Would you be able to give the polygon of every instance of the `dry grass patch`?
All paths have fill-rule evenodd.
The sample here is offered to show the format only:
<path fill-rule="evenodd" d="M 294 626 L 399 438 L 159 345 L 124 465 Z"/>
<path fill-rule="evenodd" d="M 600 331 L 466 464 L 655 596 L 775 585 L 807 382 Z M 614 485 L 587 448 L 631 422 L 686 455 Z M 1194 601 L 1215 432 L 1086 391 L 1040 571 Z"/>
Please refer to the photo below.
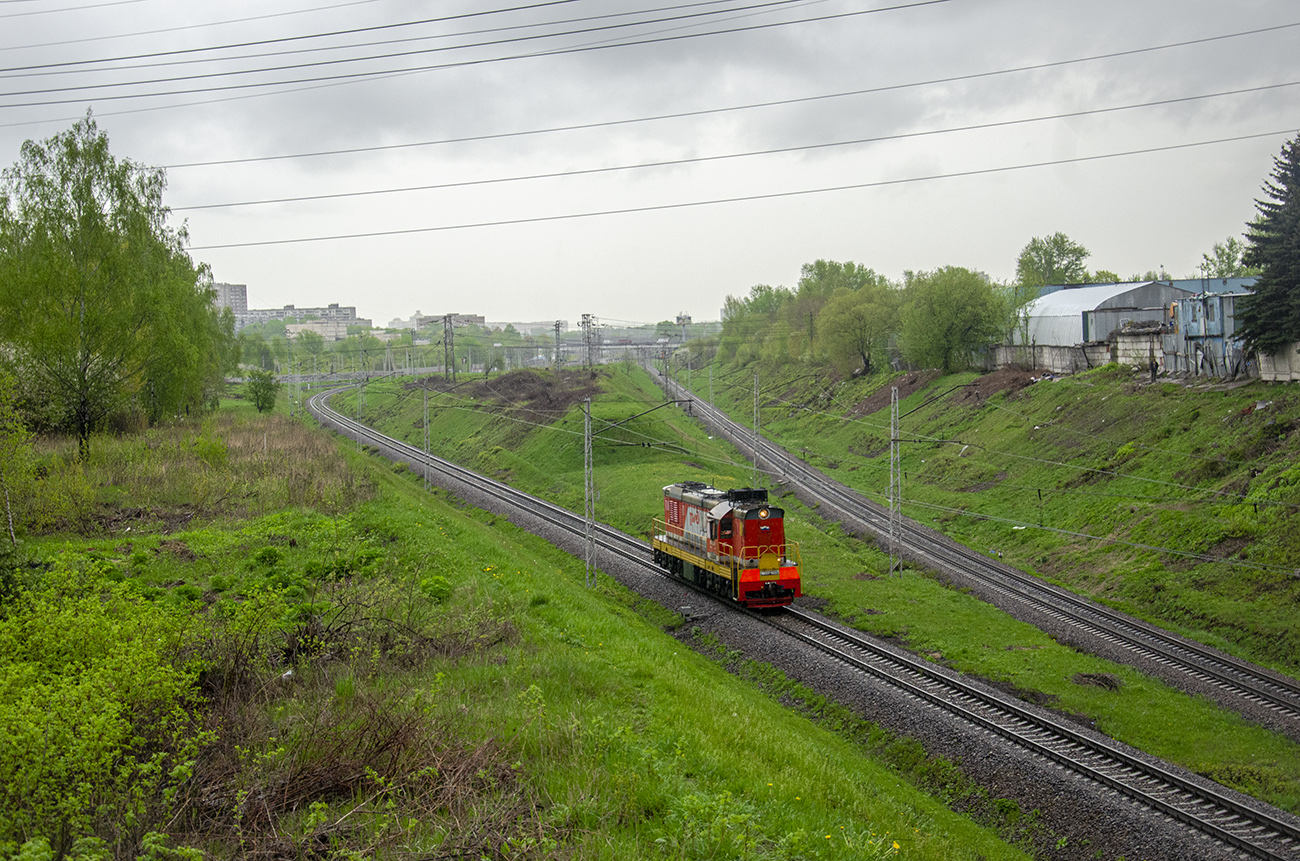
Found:
<path fill-rule="evenodd" d="M 30 530 L 38 534 L 68 530 L 84 534 L 118 534 L 143 531 L 172 532 L 191 527 L 193 520 L 216 516 L 255 516 L 291 506 L 340 511 L 373 497 L 373 483 L 352 470 L 331 435 L 300 421 L 277 415 L 265 416 L 223 411 L 201 422 L 180 422 L 136 434 L 95 438 L 90 457 L 78 462 L 76 440 L 68 437 L 45 437 L 37 442 L 38 467 L 34 493 L 24 513 Z"/>

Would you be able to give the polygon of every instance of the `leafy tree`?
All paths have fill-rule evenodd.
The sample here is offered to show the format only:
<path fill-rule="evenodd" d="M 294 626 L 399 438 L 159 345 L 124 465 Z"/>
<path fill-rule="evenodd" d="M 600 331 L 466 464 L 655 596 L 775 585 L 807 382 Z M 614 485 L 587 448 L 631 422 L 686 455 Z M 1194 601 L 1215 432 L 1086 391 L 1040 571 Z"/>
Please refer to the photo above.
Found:
<path fill-rule="evenodd" d="M 793 298 L 793 293 L 786 288 L 779 286 L 775 288 L 765 284 L 761 284 L 751 287 L 749 296 L 745 302 L 747 308 L 751 313 L 759 315 L 768 315 L 776 313 Z"/>
<path fill-rule="evenodd" d="M 1118 274 L 1110 270 L 1099 269 L 1091 273 L 1086 280 L 1090 283 L 1099 284 L 1120 283 L 1122 280 Z"/>
<path fill-rule="evenodd" d="M 906 272 L 903 305 L 900 314 L 900 340 L 904 356 L 911 363 L 925 367 L 938 367 L 946 372 L 968 367 L 973 352 L 995 341 L 1002 332 L 1006 314 L 1005 304 L 987 275 L 959 267 L 948 266 L 929 272 Z"/>
<path fill-rule="evenodd" d="M 90 433 L 113 415 L 142 410 L 154 418 L 209 403 L 229 356 L 230 331 L 222 329 L 206 272 L 185 253 L 186 231 L 167 227 L 168 209 L 162 204 L 165 172 L 112 156 L 107 137 L 88 115 L 69 130 L 42 142 L 24 142 L 19 160 L 0 180 L 0 348 L 0 359 L 32 389 L 41 411 L 58 427 L 76 432 L 82 457 L 88 453 Z"/>
<path fill-rule="evenodd" d="M 725 360 L 739 362 L 743 365 L 762 355 L 770 342 L 784 344 L 787 334 L 785 329 L 776 325 L 779 313 L 793 300 L 794 294 L 786 288 L 760 284 L 752 287 L 747 297 L 726 296 L 722 312 L 723 327 L 718 350 Z"/>
<path fill-rule="evenodd" d="M 3 505 L 4 527 L 12 551 L 17 549 L 17 540 L 15 528 L 15 509 L 24 500 L 28 499 L 32 461 L 30 445 L 30 436 L 18 412 L 16 399 L 17 391 L 13 378 L 0 371 L 0 501 Z"/>
<path fill-rule="evenodd" d="M 303 330 L 295 338 L 302 355 L 304 354 L 311 359 L 310 372 L 319 372 L 320 358 L 325 350 L 324 338 L 320 333 L 309 330 Z M 299 359 L 301 366 L 303 360 Z"/>
<path fill-rule="evenodd" d="M 1300 340 L 1300 136 L 1283 144 L 1280 156 L 1276 157 L 1271 177 L 1263 186 L 1266 198 L 1256 201 L 1258 217 L 1250 224 L 1246 237 L 1251 246 L 1243 253 L 1243 264 L 1260 269 L 1251 296 L 1243 298 L 1236 307 L 1236 320 L 1246 349 L 1263 353 L 1274 353 L 1290 343 Z"/>
<path fill-rule="evenodd" d="M 839 291 L 856 291 L 869 284 L 878 285 L 886 280 L 869 268 L 850 262 L 820 260 L 801 266 L 801 276 L 792 300 L 783 305 L 785 328 L 789 335 L 786 351 L 790 358 L 802 357 L 814 362 L 828 351 L 829 340 L 819 336 L 820 327 L 818 321 L 822 311 L 833 295 Z"/>
<path fill-rule="evenodd" d="M 150 421 L 155 423 L 169 416 L 187 413 L 193 407 L 215 407 L 225 384 L 225 375 L 237 368 L 239 352 L 234 333 L 234 317 L 229 308 L 218 309 L 212 302 L 211 278 L 204 266 L 195 290 L 179 289 L 171 298 L 171 302 L 158 310 L 161 325 L 152 326 L 152 336 L 156 339 L 155 348 L 144 367 L 140 398 Z M 179 274 L 180 283 L 185 283 L 186 274 Z"/>
<path fill-rule="evenodd" d="M 833 359 L 842 366 L 860 361 L 862 373 L 867 374 L 873 371 L 873 359 L 883 351 L 897 327 L 897 290 L 882 280 L 855 290 L 844 288 L 839 289 L 827 304 L 819 317 Z"/>
<path fill-rule="evenodd" d="M 1018 284 L 1023 287 L 1034 288 L 1050 285 L 1080 283 L 1087 280 L 1088 273 L 1085 262 L 1091 253 L 1083 246 L 1073 241 L 1063 233 L 1057 232 L 1047 237 L 1035 237 L 1023 248 L 1017 260 L 1016 276 Z"/>
<path fill-rule="evenodd" d="M 246 327 L 238 333 L 237 339 L 240 358 L 245 364 L 268 370 L 274 368 L 275 352 L 272 346 L 272 341 L 249 332 L 250 327 Z"/>
<path fill-rule="evenodd" d="M 259 369 L 248 372 L 244 389 L 258 411 L 262 413 L 268 412 L 273 409 L 282 384 L 276 380 L 272 371 Z"/>
<path fill-rule="evenodd" d="M 860 289 L 865 286 L 878 284 L 884 279 L 872 269 L 852 262 L 841 262 L 820 260 L 801 266 L 801 275 L 795 298 L 815 296 L 828 300 L 835 292 L 844 289 L 852 291 Z"/>
<path fill-rule="evenodd" d="M 1142 273 L 1136 273 L 1127 280 L 1132 282 L 1151 281 L 1167 281 L 1171 280 L 1171 276 L 1162 266 L 1158 270 L 1150 269 Z"/>
<path fill-rule="evenodd" d="M 1203 254 L 1200 276 L 1205 278 L 1220 279 L 1258 275 L 1260 269 L 1244 264 L 1243 257 L 1247 246 L 1235 236 L 1229 236 L 1223 243 L 1215 242 L 1210 253 Z"/>

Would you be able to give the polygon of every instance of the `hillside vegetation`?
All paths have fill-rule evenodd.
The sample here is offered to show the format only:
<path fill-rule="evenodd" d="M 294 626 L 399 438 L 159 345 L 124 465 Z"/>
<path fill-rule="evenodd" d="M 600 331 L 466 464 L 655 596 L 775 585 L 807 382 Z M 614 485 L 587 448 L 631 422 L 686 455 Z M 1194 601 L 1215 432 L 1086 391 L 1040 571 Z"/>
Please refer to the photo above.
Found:
<path fill-rule="evenodd" d="M 890 388 L 899 387 L 903 513 L 1018 567 L 1293 675 L 1300 671 L 1300 518 L 1300 390 L 1280 384 L 1192 385 L 1150 380 L 1116 365 L 1056 380 L 1012 369 L 988 375 L 918 373 L 858 380 L 751 368 L 718 378 L 741 385 L 714 385 L 718 403 L 741 422 L 752 423 L 754 373 L 760 379 L 763 433 L 843 482 L 884 503 L 888 493 Z"/>
<path fill-rule="evenodd" d="M 911 569 L 902 577 L 886 577 L 888 559 L 873 543 L 851 538 L 777 485 L 774 491 L 786 511 L 788 533 L 802 545 L 804 587 L 809 599 L 854 625 L 1058 711 L 1145 750 L 1289 809 L 1300 810 L 1300 747 L 1198 698 L 1188 697 L 1125 667 L 1079 653 L 984 603 Z M 663 395 L 640 368 L 623 365 L 558 379 L 522 371 L 489 380 L 476 379 L 444 392 L 441 381 L 389 382 L 367 386 L 363 419 L 420 446 L 424 433 L 422 386 L 430 387 L 429 433 L 433 450 L 581 511 L 583 475 L 581 401 L 600 388 L 592 403 L 597 517 L 636 535 L 648 535 L 651 517 L 662 514 L 661 487 L 688 478 L 726 487 L 747 486 L 752 468 L 679 407 L 664 406 Z M 881 402 L 888 417 L 889 393 L 864 381 L 841 384 L 807 375 L 764 387 L 763 427 L 821 467 L 879 497 L 888 468 L 887 433 L 871 415 Z M 752 420 L 753 370 L 729 378 L 714 370 L 715 396 Z M 967 416 L 1012 414 L 1001 407 L 1011 389 L 994 394 L 987 379 L 983 390 L 963 389 L 971 403 L 949 407 Z M 1109 370 L 1068 390 L 1071 394 L 1099 387 L 1108 403 L 1134 384 Z M 1017 523 L 978 524 L 1002 530 L 994 544 L 977 532 L 960 534 L 981 547 L 1019 556 L 1022 551 L 1004 539 L 1030 531 L 1012 529 Z M 947 528 L 967 521 L 952 504 L 940 510 L 908 505 L 907 512 Z M 972 375 L 940 378 L 908 377 L 934 395 L 977 379 Z M 907 494 L 922 486 L 915 473 L 938 447 L 930 442 L 923 453 L 907 452 Z M 904 419 L 938 421 L 943 406 L 938 402 Z M 1242 583 L 1275 576 L 1244 568 Z M 1100 512 L 1115 509 L 1115 498 L 1098 495 Z M 918 387 L 903 412 L 926 399 Z M 1023 394 L 1055 383 L 1038 383 L 1018 390 Z M 1205 637 L 1248 651 L 1209 632 Z M 1277 611 L 1278 625 L 1295 624 Z M 966 504 L 976 491 L 966 489 L 961 498 Z M 1221 404 L 1223 392 L 1205 394 Z M 340 400 L 355 410 L 355 396 Z"/>

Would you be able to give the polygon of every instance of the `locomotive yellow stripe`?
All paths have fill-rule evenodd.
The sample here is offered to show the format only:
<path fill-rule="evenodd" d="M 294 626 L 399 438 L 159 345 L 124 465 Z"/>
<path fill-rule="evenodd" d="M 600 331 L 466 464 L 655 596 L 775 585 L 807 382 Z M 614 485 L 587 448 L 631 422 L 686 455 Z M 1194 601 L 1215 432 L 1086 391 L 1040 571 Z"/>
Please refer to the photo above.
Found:
<path fill-rule="evenodd" d="M 668 543 L 662 536 L 656 535 L 652 540 L 652 545 L 656 550 L 661 550 L 691 563 L 698 568 L 709 571 L 728 580 L 735 579 L 732 569 L 695 554 L 676 545 Z"/>

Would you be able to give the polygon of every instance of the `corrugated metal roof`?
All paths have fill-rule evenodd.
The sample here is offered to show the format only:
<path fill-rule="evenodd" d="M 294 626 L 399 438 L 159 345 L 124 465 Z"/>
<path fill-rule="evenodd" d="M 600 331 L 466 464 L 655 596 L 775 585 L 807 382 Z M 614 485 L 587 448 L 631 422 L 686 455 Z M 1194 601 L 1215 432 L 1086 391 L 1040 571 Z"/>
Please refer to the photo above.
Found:
<path fill-rule="evenodd" d="M 1027 312 L 1031 318 L 1077 315 L 1096 309 L 1101 303 L 1124 293 L 1153 282 L 1141 281 L 1090 285 L 1079 287 L 1069 287 L 1041 296 L 1029 304 Z"/>
<path fill-rule="evenodd" d="M 1256 275 L 1242 277 L 1199 279 L 1178 279 L 1171 282 L 1172 286 L 1196 293 L 1206 292 L 1212 294 L 1239 294 L 1252 292 L 1252 288 L 1258 279 Z"/>

